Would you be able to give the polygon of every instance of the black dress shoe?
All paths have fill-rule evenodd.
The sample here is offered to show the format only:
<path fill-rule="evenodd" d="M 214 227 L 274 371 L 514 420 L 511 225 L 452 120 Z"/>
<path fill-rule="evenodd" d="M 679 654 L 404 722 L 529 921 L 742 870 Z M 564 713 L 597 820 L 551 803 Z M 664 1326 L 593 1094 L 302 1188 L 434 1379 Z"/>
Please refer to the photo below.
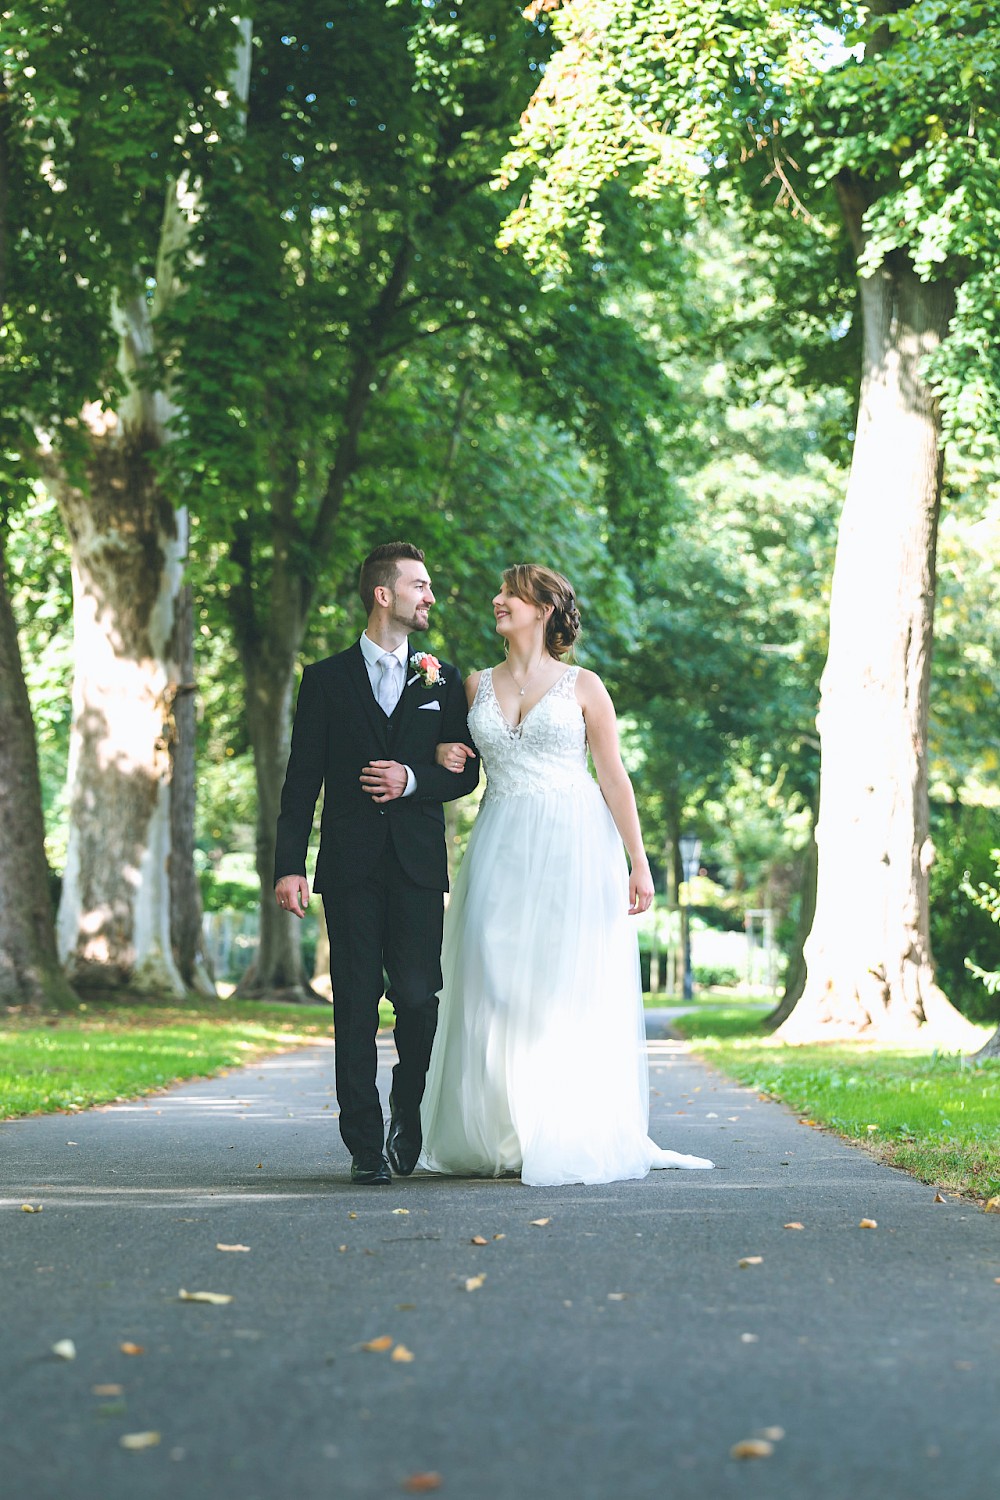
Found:
<path fill-rule="evenodd" d="M 386 1153 L 394 1171 L 401 1176 L 411 1175 L 417 1163 L 422 1146 L 422 1135 L 418 1111 L 413 1115 L 398 1110 L 390 1093 L 389 1105 L 391 1121 L 386 1144 Z"/>
<path fill-rule="evenodd" d="M 380 1153 L 361 1153 L 352 1158 L 351 1179 L 354 1184 L 383 1185 L 390 1184 L 392 1180 L 389 1164 L 385 1156 Z"/>

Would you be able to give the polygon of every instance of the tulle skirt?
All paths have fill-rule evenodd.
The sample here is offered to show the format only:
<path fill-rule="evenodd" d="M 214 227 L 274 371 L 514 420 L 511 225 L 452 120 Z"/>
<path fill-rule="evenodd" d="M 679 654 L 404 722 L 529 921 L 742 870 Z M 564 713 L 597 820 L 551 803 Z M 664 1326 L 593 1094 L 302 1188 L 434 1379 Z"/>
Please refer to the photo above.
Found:
<path fill-rule="evenodd" d="M 524 795 L 484 797 L 446 913 L 441 1008 L 422 1111 L 424 1167 L 448 1174 L 486 1176 L 516 1171 L 527 1184 L 597 1183 L 645 1176 L 651 1167 L 712 1167 L 710 1161 L 658 1149 L 648 1137 L 648 1079 L 636 934 L 628 916 L 628 873 L 620 838 L 597 784 L 588 776 L 575 786 Z"/>

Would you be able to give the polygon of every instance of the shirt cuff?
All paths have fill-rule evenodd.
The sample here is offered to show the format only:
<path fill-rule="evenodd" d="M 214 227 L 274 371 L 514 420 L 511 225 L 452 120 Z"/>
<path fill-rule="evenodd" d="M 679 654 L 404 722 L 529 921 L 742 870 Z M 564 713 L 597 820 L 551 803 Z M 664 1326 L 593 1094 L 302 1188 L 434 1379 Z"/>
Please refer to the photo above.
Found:
<path fill-rule="evenodd" d="M 408 766 L 403 765 L 407 776 L 406 787 L 401 795 L 404 797 L 410 796 L 416 789 L 416 778 L 412 769 Z"/>

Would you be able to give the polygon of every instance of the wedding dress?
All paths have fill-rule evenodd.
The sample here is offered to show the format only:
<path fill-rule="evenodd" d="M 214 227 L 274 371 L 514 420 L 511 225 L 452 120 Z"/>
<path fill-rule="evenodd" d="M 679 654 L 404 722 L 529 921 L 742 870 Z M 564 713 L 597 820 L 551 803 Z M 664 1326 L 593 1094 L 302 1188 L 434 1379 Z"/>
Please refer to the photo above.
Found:
<path fill-rule="evenodd" d="M 628 872 L 620 836 L 587 763 L 585 724 L 574 690 L 578 669 L 570 666 L 516 727 L 505 719 L 493 688 L 491 668 L 482 672 L 468 722 L 487 771 L 487 786 L 446 913 L 440 1013 L 422 1109 L 423 1165 L 433 1171 L 472 1176 L 518 1172 L 527 1184 L 598 1183 L 645 1176 L 651 1167 L 711 1168 L 712 1161 L 659 1149 L 648 1137 L 648 1081 L 637 944 L 628 909 Z"/>

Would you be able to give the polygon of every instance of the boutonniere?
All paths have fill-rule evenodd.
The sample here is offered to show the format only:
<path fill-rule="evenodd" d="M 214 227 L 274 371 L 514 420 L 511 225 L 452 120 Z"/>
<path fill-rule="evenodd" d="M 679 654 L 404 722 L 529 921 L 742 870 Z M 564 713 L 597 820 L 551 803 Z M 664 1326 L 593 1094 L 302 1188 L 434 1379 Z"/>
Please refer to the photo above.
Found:
<path fill-rule="evenodd" d="M 437 685 L 441 678 L 441 666 L 437 658 L 427 652 L 415 653 L 410 656 L 409 663 L 411 670 L 419 677 L 425 688 L 431 688 Z"/>

